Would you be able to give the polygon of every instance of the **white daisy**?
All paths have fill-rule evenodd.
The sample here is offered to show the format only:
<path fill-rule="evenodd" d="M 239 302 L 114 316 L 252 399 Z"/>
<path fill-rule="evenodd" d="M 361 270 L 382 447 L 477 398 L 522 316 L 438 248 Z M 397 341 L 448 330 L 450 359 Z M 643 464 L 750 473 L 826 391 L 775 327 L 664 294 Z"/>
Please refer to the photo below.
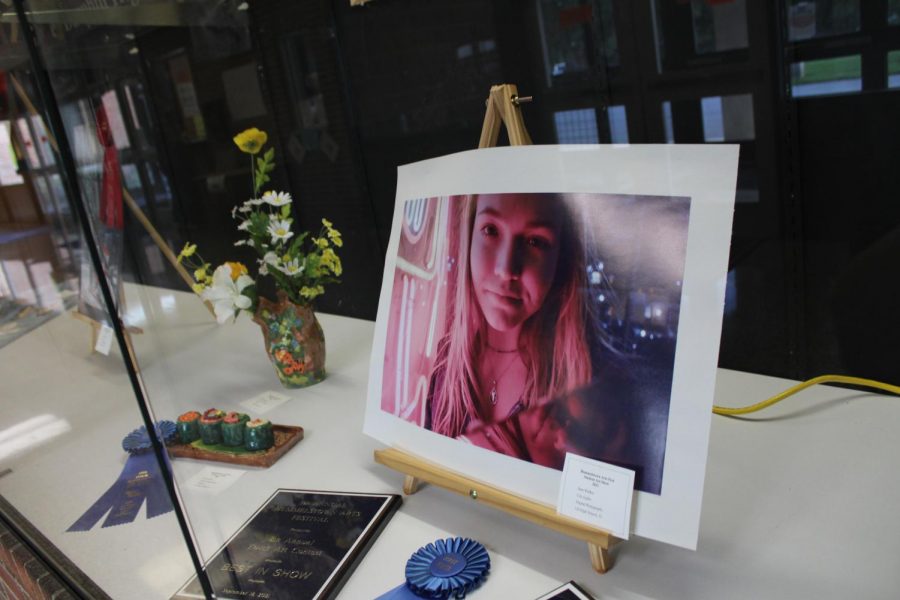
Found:
<path fill-rule="evenodd" d="M 289 220 L 285 219 L 272 219 L 268 225 L 267 230 L 271 237 L 273 242 L 276 243 L 280 241 L 285 241 L 292 237 L 293 233 L 290 229 L 291 224 Z"/>
<path fill-rule="evenodd" d="M 304 266 L 300 265 L 300 258 L 294 258 L 295 259 L 282 263 L 280 266 L 276 266 L 279 270 L 287 275 L 292 276 L 299 274 L 304 270 Z"/>
<path fill-rule="evenodd" d="M 292 202 L 291 194 L 283 192 L 267 191 L 262 195 L 262 201 L 276 207 L 284 206 Z"/>

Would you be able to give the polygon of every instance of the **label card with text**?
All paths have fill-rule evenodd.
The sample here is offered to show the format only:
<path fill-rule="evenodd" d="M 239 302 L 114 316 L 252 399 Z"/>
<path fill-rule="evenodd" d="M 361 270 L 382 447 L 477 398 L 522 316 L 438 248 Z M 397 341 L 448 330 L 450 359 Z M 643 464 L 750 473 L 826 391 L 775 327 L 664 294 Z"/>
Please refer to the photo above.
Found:
<path fill-rule="evenodd" d="M 240 405 L 252 413 L 265 413 L 289 400 L 291 396 L 272 391 L 266 391 L 250 399 L 240 402 Z"/>
<path fill-rule="evenodd" d="M 187 482 L 188 487 L 216 494 L 220 493 L 232 485 L 245 471 L 231 468 L 215 466 L 217 467 L 205 467 L 200 471 L 190 478 Z"/>
<path fill-rule="evenodd" d="M 567 452 L 562 475 L 557 510 L 559 514 L 570 517 L 609 531 L 614 535 L 622 539 L 628 539 L 630 527 L 632 501 L 634 489 L 634 471 Z"/>

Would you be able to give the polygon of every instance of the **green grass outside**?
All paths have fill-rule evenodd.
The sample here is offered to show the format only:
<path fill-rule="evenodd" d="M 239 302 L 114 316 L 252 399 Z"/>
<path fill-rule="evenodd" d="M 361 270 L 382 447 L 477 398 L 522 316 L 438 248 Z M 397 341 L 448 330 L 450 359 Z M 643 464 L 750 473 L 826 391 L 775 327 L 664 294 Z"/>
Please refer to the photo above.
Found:
<path fill-rule="evenodd" d="M 889 75 L 900 74 L 900 50 L 896 50 L 888 53 L 887 58 L 887 71 Z"/>
<path fill-rule="evenodd" d="M 859 55 L 808 61 L 804 63 L 802 76 L 792 76 L 792 84 L 802 84 L 849 79 L 856 79 L 861 77 L 861 59 Z M 900 70 L 900 57 L 896 57 L 897 67 Z"/>

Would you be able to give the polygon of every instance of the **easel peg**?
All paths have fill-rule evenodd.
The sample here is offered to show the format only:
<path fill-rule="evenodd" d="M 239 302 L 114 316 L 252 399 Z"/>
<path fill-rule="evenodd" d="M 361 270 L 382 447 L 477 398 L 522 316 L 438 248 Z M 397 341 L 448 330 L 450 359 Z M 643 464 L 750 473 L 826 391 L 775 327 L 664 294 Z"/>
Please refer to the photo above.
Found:
<path fill-rule="evenodd" d="M 403 489 L 404 495 L 411 495 L 416 493 L 420 487 L 421 481 L 417 478 L 408 474 L 404 479 Z"/>
<path fill-rule="evenodd" d="M 592 566 L 597 573 L 604 574 L 612 567 L 612 560 L 607 549 L 593 543 L 588 542 L 589 553 Z"/>
<path fill-rule="evenodd" d="M 519 106 L 523 104 L 529 103 L 533 101 L 533 96 L 527 96 L 521 97 L 517 95 L 512 95 L 511 101 L 514 105 Z"/>

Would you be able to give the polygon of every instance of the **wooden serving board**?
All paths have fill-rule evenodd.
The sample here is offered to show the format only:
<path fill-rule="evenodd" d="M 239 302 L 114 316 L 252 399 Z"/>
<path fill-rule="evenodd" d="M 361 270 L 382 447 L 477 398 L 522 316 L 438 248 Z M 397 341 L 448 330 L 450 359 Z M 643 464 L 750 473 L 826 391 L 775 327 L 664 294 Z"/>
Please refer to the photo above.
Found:
<path fill-rule="evenodd" d="M 190 458 L 266 468 L 270 467 L 303 438 L 304 432 L 302 427 L 273 424 L 274 445 L 266 451 L 250 451 L 230 452 L 226 450 L 215 450 L 191 444 L 173 444 L 167 447 L 170 457 Z"/>

